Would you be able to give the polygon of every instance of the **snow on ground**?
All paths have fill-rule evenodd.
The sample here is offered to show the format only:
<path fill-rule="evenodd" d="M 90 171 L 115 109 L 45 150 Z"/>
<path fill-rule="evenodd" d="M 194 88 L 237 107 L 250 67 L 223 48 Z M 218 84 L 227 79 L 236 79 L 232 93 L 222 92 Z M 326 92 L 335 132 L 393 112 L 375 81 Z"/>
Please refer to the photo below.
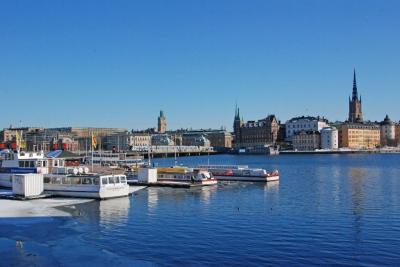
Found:
<path fill-rule="evenodd" d="M 0 218 L 21 217 L 32 217 L 55 216 L 71 216 L 70 214 L 64 211 L 55 208 L 57 207 L 74 205 L 89 202 L 94 200 L 88 199 L 83 199 L 61 198 L 54 198 L 52 199 L 39 199 L 26 201 L 14 200 L 0 199 Z"/>
<path fill-rule="evenodd" d="M 44 199 L 39 199 L 23 201 L 21 200 L 16 200 L 0 199 L 0 218 L 23 217 L 32 217 L 55 216 L 72 216 L 69 213 L 55 208 L 57 207 L 68 206 L 80 204 L 89 202 L 95 200 L 89 199 L 65 198 L 48 198 Z M 146 188 L 145 186 L 130 186 L 130 194 L 140 190 Z M 0 190 L 0 194 L 13 194 L 8 190 Z"/>

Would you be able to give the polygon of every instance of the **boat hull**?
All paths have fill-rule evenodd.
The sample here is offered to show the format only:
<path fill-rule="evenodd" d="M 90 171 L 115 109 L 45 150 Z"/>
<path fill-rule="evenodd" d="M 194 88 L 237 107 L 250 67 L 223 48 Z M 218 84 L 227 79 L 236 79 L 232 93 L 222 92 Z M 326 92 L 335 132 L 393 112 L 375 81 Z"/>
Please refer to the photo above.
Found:
<path fill-rule="evenodd" d="M 193 182 L 189 180 L 169 179 L 166 179 L 158 178 L 158 182 L 165 183 L 177 183 L 190 185 L 207 186 L 211 185 L 215 185 L 219 182 L 218 181 L 217 179 L 210 179 L 206 180 L 198 181 Z"/>
<path fill-rule="evenodd" d="M 125 184 L 126 185 L 114 186 L 106 186 L 102 187 L 96 186 L 83 186 L 59 185 L 45 184 L 44 189 L 45 192 L 51 194 L 55 196 L 72 197 L 84 198 L 105 199 L 123 197 L 129 196 L 129 185 Z"/>
<path fill-rule="evenodd" d="M 0 173 L 0 187 L 8 188 L 12 188 L 12 174 L 6 173 Z"/>
<path fill-rule="evenodd" d="M 268 182 L 277 181 L 279 180 L 279 176 L 275 175 L 275 176 L 262 177 L 252 176 L 229 176 L 215 175 L 214 173 L 215 178 L 216 178 L 221 181 L 238 181 L 257 182 Z"/>

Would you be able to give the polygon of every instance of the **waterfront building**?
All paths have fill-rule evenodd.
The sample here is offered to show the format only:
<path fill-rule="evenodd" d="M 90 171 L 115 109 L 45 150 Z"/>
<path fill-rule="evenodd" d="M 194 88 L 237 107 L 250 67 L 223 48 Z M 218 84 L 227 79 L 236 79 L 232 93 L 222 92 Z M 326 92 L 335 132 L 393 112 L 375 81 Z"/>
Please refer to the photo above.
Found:
<path fill-rule="evenodd" d="M 397 144 L 395 142 L 395 123 L 391 121 L 388 115 L 386 115 L 386 116 L 382 122 L 380 124 L 380 128 L 381 146 L 397 146 Z"/>
<path fill-rule="evenodd" d="M 173 146 L 174 144 L 173 140 L 171 138 L 168 134 L 156 134 L 151 136 L 151 144 L 154 146 Z"/>
<path fill-rule="evenodd" d="M 282 123 L 280 124 L 279 125 L 279 126 L 277 142 L 282 143 L 284 143 L 286 139 L 286 124 Z"/>
<path fill-rule="evenodd" d="M 17 133 L 17 131 L 13 130 L 5 129 L 0 132 L 0 142 L 5 142 L 3 143 L 15 141 Z"/>
<path fill-rule="evenodd" d="M 211 145 L 211 143 L 204 134 L 200 133 L 186 133 L 182 134 L 182 145 L 185 146 L 195 146 L 210 147 Z"/>
<path fill-rule="evenodd" d="M 66 133 L 70 133 L 72 136 L 77 137 L 89 137 L 93 134 L 98 137 L 110 136 L 110 135 L 127 132 L 128 130 L 124 128 L 110 128 L 88 127 L 63 127 L 61 128 L 50 128 L 46 130 L 49 131 L 56 131 Z"/>
<path fill-rule="evenodd" d="M 101 143 L 102 149 L 111 151 L 126 151 L 130 149 L 131 145 L 131 137 L 129 132 L 124 132 L 126 133 L 119 133 L 107 136 L 104 136 Z"/>
<path fill-rule="evenodd" d="M 340 126 L 339 131 L 339 147 L 343 147 L 355 149 L 371 149 L 380 146 L 380 126 L 376 124 L 368 122 L 360 123 L 356 123 L 346 122 Z"/>
<path fill-rule="evenodd" d="M 292 141 L 293 149 L 296 151 L 313 151 L 320 148 L 320 141 L 321 143 L 320 136 L 320 132 L 316 131 L 308 131 L 302 130 L 304 131 L 296 132 L 297 133 L 292 136 Z"/>
<path fill-rule="evenodd" d="M 193 130 L 181 129 L 174 132 L 169 132 L 169 133 L 175 142 L 175 145 L 180 146 L 178 145 L 183 145 L 183 135 L 193 135 L 198 137 L 203 136 L 209 141 L 211 147 L 213 147 L 216 149 L 221 149 L 232 148 L 232 144 L 233 138 L 232 133 L 228 132 L 223 128 L 219 129 L 203 129 Z M 188 141 L 186 139 L 185 143 Z"/>
<path fill-rule="evenodd" d="M 359 98 L 358 96 L 358 92 L 356 78 L 356 73 L 354 69 L 353 78 L 353 86 L 352 95 L 351 99 L 349 96 L 349 114 L 348 121 L 352 123 L 361 122 L 363 121 L 362 106 L 361 94 Z"/>
<path fill-rule="evenodd" d="M 400 122 L 398 123 L 396 123 L 395 126 L 395 144 L 398 146 L 400 143 Z"/>
<path fill-rule="evenodd" d="M 327 120 L 323 117 L 302 116 L 300 117 L 296 117 L 291 119 L 286 122 L 286 140 L 290 142 L 291 140 L 292 142 L 292 136 L 293 136 L 298 133 L 304 131 L 320 131 L 324 128 L 329 126 L 328 124 L 328 120 Z"/>
<path fill-rule="evenodd" d="M 167 121 L 163 111 L 161 109 L 160 114 L 158 118 L 158 133 L 164 134 L 167 130 Z"/>
<path fill-rule="evenodd" d="M 320 131 L 321 135 L 320 134 L 321 142 L 321 148 L 323 149 L 334 150 L 338 149 L 339 145 L 339 133 L 336 127 L 325 127 Z"/>
<path fill-rule="evenodd" d="M 135 133 L 135 132 L 130 135 L 131 137 L 131 146 L 138 147 L 147 147 L 151 145 L 151 135 L 147 133 Z"/>
<path fill-rule="evenodd" d="M 240 117 L 239 108 L 236 108 L 234 122 L 233 126 L 234 130 L 235 140 L 235 148 L 249 148 L 270 146 L 276 144 L 278 138 L 279 126 L 279 122 L 275 116 L 276 115 L 269 115 L 265 118 L 257 121 L 249 121 L 245 122 Z"/>
<path fill-rule="evenodd" d="M 232 148 L 232 143 L 233 137 L 231 133 L 224 130 L 215 131 L 212 131 L 206 132 L 206 136 L 207 138 L 210 142 L 210 146 L 211 146 L 215 148 Z"/>

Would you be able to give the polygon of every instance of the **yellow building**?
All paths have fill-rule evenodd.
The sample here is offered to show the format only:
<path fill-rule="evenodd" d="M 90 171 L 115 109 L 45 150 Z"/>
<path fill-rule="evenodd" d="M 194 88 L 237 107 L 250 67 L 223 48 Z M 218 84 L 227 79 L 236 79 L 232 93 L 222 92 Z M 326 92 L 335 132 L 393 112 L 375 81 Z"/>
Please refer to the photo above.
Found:
<path fill-rule="evenodd" d="M 370 123 L 345 123 L 340 126 L 339 131 L 339 147 L 345 147 L 355 149 L 368 149 L 375 148 L 380 146 L 380 126 Z"/>

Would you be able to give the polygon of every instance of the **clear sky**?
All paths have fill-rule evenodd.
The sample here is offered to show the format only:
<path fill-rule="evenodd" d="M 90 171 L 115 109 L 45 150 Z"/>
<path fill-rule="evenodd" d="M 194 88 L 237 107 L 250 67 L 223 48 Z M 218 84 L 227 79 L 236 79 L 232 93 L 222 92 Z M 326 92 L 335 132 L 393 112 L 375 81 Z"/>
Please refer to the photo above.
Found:
<path fill-rule="evenodd" d="M 348 109 L 348 98 L 351 93 L 353 68 L 357 69 L 358 87 L 363 97 L 364 118 L 372 120 L 382 120 L 387 113 L 396 122 L 400 119 L 399 101 L 400 97 L 400 1 L 344 0 L 260 1 L 208 0 L 88 1 L 82 0 L 60 1 L 34 1 L 0 0 L 0 84 L 1 102 L 0 127 L 24 125 L 51 127 L 64 126 L 100 126 L 138 128 L 156 127 L 156 119 L 160 109 L 165 111 L 170 128 L 217 128 L 224 126 L 231 130 L 236 100 L 245 120 L 259 119 L 274 113 L 282 122 L 297 115 L 320 115 L 332 120 L 346 120 Z"/>

